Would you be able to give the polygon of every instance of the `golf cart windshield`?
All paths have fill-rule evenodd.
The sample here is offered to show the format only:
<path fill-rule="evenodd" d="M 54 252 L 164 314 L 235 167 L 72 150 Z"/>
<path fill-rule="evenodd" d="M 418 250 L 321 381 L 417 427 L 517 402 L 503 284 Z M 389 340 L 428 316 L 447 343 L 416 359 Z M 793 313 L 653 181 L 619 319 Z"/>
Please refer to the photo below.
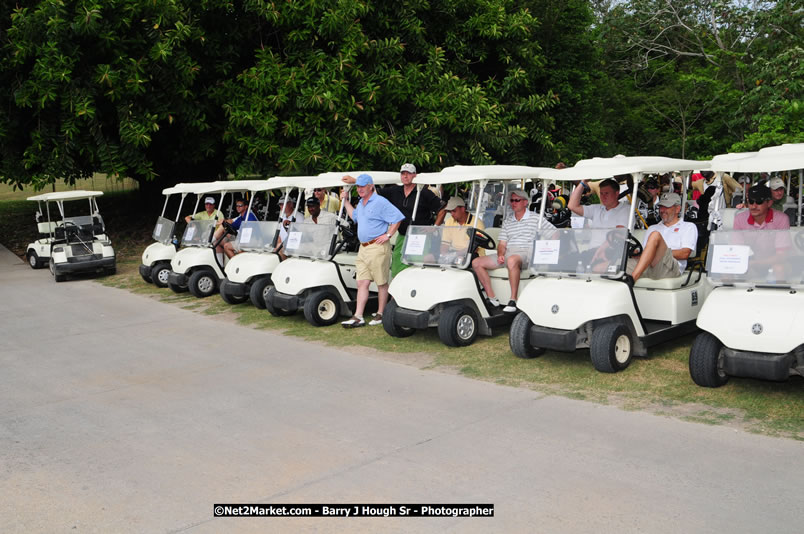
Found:
<path fill-rule="evenodd" d="M 531 269 L 536 274 L 565 276 L 602 277 L 618 278 L 623 275 L 624 270 L 628 232 L 625 228 L 603 229 L 566 229 L 540 229 L 534 241 Z"/>
<path fill-rule="evenodd" d="M 338 227 L 337 224 L 292 223 L 289 228 L 287 238 L 284 244 L 285 251 L 288 256 L 318 259 L 329 259 L 334 236 L 336 236 Z"/>
<path fill-rule="evenodd" d="M 473 190 L 467 206 L 467 210 L 474 215 L 478 201 L 480 205 L 480 214 L 484 224 L 488 228 L 494 227 L 495 216 L 500 216 L 500 220 L 503 220 L 507 209 L 510 209 L 504 195 L 504 184 L 500 182 L 492 182 L 487 184 L 482 191 L 477 190 Z"/>
<path fill-rule="evenodd" d="M 157 220 L 152 236 L 155 241 L 165 244 L 168 244 L 173 238 L 173 234 L 175 223 L 169 219 L 160 216 Z"/>
<path fill-rule="evenodd" d="M 213 228 L 216 221 L 212 220 L 193 220 L 188 223 L 183 235 L 181 243 L 183 247 L 192 246 L 205 246 L 209 244 L 213 233 Z"/>
<path fill-rule="evenodd" d="M 277 221 L 244 221 L 241 225 L 236 238 L 235 247 L 237 250 L 262 252 L 269 249 L 273 241 L 277 226 Z"/>
<path fill-rule="evenodd" d="M 715 285 L 731 285 L 804 288 L 804 229 L 795 228 L 788 230 L 763 230 L 719 231 L 711 233 L 707 262 L 708 277 Z"/>
<path fill-rule="evenodd" d="M 451 267 L 462 269 L 467 269 L 471 256 L 469 248 L 474 227 L 468 226 L 461 227 L 455 226 L 410 226 L 407 231 L 402 257 L 402 261 L 408 265 Z"/>

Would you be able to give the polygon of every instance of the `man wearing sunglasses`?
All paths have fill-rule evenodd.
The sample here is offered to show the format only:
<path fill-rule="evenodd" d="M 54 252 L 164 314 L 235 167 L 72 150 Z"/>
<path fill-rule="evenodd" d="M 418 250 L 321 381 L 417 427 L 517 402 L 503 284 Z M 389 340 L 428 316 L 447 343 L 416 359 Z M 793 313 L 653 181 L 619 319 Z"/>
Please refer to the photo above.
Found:
<path fill-rule="evenodd" d="M 330 194 L 326 188 L 314 188 L 310 198 L 316 198 L 319 203 L 320 210 L 338 215 L 340 207 L 340 201 L 338 197 Z M 305 205 L 305 217 L 310 217 L 311 214 L 308 207 Z"/>
<path fill-rule="evenodd" d="M 509 192 L 509 202 L 513 211 L 503 222 L 497 245 L 497 255 L 492 254 L 475 258 L 472 262 L 473 269 L 485 291 L 490 304 L 495 307 L 500 307 L 500 302 L 495 296 L 488 271 L 499 268 L 504 265 L 507 269 L 511 293 L 511 298 L 503 310 L 506 314 L 517 312 L 516 301 L 522 268 L 527 268 L 530 249 L 539 229 L 540 216 L 528 210 L 528 194 L 521 190 L 517 189 Z M 556 228 L 545 220 L 541 224 L 541 228 Z"/>
<path fill-rule="evenodd" d="M 762 229 L 775 230 L 789 229 L 790 225 L 789 219 L 784 213 L 772 209 L 773 199 L 770 189 L 764 185 L 757 185 L 750 188 L 747 195 L 747 200 L 746 204 L 749 209 L 735 215 L 733 226 L 734 230 Z"/>
<path fill-rule="evenodd" d="M 244 220 L 253 221 L 258 221 L 257 217 L 249 210 L 247 210 L 248 205 L 246 200 L 239 199 L 235 201 L 235 206 L 238 216 L 231 219 L 225 219 L 235 230 L 239 230 L 241 225 Z M 216 248 L 216 253 L 221 254 L 225 254 L 227 258 L 231 259 L 236 253 L 233 243 L 236 236 L 227 235 Z M 213 242 L 217 242 L 224 231 L 223 225 L 219 225 L 213 237 Z M 221 255 L 218 259 L 222 260 Z"/>

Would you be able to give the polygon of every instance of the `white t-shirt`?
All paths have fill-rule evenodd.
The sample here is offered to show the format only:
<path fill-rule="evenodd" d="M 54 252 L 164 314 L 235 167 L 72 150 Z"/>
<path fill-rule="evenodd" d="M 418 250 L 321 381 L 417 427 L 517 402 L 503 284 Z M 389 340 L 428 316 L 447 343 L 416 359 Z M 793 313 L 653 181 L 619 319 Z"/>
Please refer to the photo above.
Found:
<path fill-rule="evenodd" d="M 615 208 L 608 210 L 601 204 L 587 205 L 583 207 L 583 217 L 589 220 L 588 227 L 593 229 L 608 228 L 614 228 L 618 226 L 627 227 L 628 225 L 630 213 L 630 204 L 621 201 Z"/>
<path fill-rule="evenodd" d="M 333 225 L 337 223 L 337 216 L 330 212 L 322 210 L 319 214 L 317 218 L 317 223 L 313 220 L 312 216 L 308 214 L 304 218 L 304 223 L 310 223 L 328 225 Z"/>
<path fill-rule="evenodd" d="M 663 222 L 650 226 L 645 234 L 644 243 L 647 243 L 649 236 L 656 231 L 660 232 L 667 246 L 672 250 L 677 250 L 687 248 L 691 250 L 691 255 L 695 254 L 697 245 L 698 231 L 696 225 L 692 223 L 680 220 L 672 226 L 666 226 Z M 686 268 L 687 260 L 677 260 L 680 271 L 683 273 Z"/>

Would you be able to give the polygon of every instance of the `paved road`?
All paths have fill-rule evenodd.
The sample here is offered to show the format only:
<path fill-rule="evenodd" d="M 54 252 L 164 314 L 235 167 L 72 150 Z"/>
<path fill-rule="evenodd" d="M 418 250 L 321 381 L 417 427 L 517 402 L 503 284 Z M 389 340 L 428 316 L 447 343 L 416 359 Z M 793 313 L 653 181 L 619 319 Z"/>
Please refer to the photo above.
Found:
<path fill-rule="evenodd" d="M 479 532 L 710 533 L 801 532 L 804 486 L 799 467 L 804 444 L 664 418 L 487 383 L 310 344 L 268 332 L 244 328 L 86 280 L 55 284 L 47 271 L 33 271 L 0 246 L 0 532 L 183 532 L 194 533 L 285 531 Z M 360 518 L 302 519 L 212 518 L 213 502 L 305 503 L 322 502 L 495 503 L 495 518 Z"/>

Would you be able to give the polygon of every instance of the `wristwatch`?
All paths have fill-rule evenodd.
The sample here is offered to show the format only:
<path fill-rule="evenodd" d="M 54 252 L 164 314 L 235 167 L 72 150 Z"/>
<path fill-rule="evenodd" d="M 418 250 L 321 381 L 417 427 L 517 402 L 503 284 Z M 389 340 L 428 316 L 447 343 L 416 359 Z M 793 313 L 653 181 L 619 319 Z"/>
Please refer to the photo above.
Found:
<path fill-rule="evenodd" d="M 389 240 L 391 239 L 392 235 L 389 233 L 386 234 Z"/>

